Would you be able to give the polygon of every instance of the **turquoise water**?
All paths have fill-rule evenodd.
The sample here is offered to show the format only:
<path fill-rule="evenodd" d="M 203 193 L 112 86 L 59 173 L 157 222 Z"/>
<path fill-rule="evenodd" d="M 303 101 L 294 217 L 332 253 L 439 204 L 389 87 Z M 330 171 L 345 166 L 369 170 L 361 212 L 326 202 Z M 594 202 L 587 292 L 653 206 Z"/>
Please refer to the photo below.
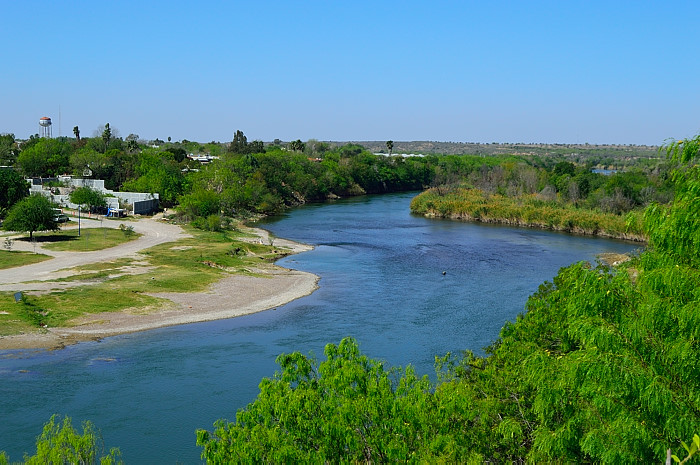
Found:
<path fill-rule="evenodd" d="M 276 370 L 274 359 L 280 352 L 313 352 L 321 358 L 324 345 L 347 336 L 355 337 L 366 354 L 394 365 L 414 365 L 419 373 L 431 374 L 435 356 L 467 349 L 479 351 L 495 339 L 504 322 L 522 312 L 527 298 L 544 280 L 551 280 L 559 268 L 580 260 L 592 260 L 600 252 L 627 252 L 639 247 L 635 244 L 539 231 L 427 219 L 409 214 L 408 205 L 413 193 L 366 197 L 300 208 L 260 224 L 276 235 L 315 245 L 314 251 L 285 258 L 279 264 L 320 275 L 320 289 L 313 294 L 275 310 L 233 319 L 172 327 L 79 344 L 59 351 L 0 351 L 0 448 L 16 460 L 31 449 L 42 426 L 54 412 L 71 416 L 76 423 L 87 418 L 100 428 L 107 446 L 119 446 L 127 463 L 200 463 L 194 432 L 198 428 L 210 429 L 217 418 L 234 419 L 236 410 L 255 399 L 259 381 Z"/>

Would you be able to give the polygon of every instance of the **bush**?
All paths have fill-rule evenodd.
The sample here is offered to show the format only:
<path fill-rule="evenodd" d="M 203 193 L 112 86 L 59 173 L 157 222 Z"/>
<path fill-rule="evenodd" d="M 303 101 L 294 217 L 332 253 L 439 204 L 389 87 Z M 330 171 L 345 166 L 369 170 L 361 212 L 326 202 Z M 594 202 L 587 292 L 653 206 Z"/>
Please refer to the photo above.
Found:
<path fill-rule="evenodd" d="M 218 232 L 224 230 L 228 226 L 228 222 L 223 219 L 220 215 L 213 214 L 206 217 L 207 218 L 197 217 L 192 221 L 192 225 L 197 228 L 207 231 L 211 231 Z"/>

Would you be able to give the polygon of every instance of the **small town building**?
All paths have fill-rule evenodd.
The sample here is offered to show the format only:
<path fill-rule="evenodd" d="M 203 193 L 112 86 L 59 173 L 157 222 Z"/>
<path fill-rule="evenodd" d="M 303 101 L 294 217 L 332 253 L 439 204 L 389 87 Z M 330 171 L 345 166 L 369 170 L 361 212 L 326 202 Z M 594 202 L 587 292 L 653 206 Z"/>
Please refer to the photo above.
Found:
<path fill-rule="evenodd" d="M 70 176 L 59 176 L 55 178 L 30 178 L 30 193 L 39 193 L 46 196 L 56 203 L 66 208 L 77 209 L 79 206 L 70 202 L 70 192 L 79 187 L 87 187 L 95 190 L 103 194 L 107 203 L 107 216 L 124 216 L 126 206 L 131 209 L 133 214 L 150 214 L 156 212 L 159 206 L 159 193 L 151 193 L 118 192 L 104 188 L 104 180 L 77 178 Z M 48 184 L 57 184 L 57 188 L 46 186 Z"/>

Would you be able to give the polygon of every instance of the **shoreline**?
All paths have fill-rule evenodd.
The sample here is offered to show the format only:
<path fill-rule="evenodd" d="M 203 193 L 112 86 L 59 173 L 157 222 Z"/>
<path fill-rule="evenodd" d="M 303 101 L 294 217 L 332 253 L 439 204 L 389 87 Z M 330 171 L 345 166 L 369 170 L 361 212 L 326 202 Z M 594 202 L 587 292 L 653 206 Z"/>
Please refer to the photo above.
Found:
<path fill-rule="evenodd" d="M 271 266 L 254 270 L 255 275 L 229 275 L 214 283 L 206 291 L 191 293 L 149 293 L 148 295 L 165 299 L 166 305 L 155 310 L 137 309 L 133 312 L 125 311 L 85 315 L 75 322 L 76 326 L 48 328 L 16 335 L 0 336 L 0 350 L 58 349 L 81 342 L 99 340 L 106 337 L 143 331 L 171 326 L 224 319 L 251 314 L 276 308 L 312 293 L 317 289 L 320 277 L 311 273 L 284 268 L 273 264 Z M 289 255 L 312 250 L 311 246 L 275 237 L 275 244 L 290 249 Z M 263 240 L 268 240 L 268 232 L 258 228 L 248 228 Z"/>
<path fill-rule="evenodd" d="M 579 226 L 563 227 L 545 224 L 540 222 L 530 222 L 514 219 L 495 217 L 475 217 L 465 213 L 441 214 L 434 211 L 429 211 L 424 213 L 418 212 L 412 212 L 418 215 L 422 215 L 427 218 L 457 221 L 523 228 L 534 229 L 557 232 L 581 236 L 595 237 L 647 244 L 649 239 L 639 234 L 621 232 L 613 233 L 602 230 L 589 230 Z"/>

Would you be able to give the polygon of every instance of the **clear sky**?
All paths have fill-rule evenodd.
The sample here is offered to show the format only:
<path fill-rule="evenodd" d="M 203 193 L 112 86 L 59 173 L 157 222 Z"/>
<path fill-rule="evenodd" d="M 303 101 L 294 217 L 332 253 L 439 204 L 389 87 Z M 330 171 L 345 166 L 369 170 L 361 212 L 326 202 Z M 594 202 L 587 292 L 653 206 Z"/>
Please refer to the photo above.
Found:
<path fill-rule="evenodd" d="M 0 93 L 0 131 L 23 139 L 39 131 L 39 117 L 52 117 L 54 135 L 70 135 L 77 124 L 83 136 L 91 136 L 107 122 L 124 137 L 134 132 L 144 139 L 230 141 L 238 128 L 251 140 L 362 140 L 496 142 L 609 143 L 658 145 L 670 138 L 692 137 L 700 132 L 700 2 L 694 1 L 444 1 L 219 1 L 94 1 L 2 1 Z"/>

